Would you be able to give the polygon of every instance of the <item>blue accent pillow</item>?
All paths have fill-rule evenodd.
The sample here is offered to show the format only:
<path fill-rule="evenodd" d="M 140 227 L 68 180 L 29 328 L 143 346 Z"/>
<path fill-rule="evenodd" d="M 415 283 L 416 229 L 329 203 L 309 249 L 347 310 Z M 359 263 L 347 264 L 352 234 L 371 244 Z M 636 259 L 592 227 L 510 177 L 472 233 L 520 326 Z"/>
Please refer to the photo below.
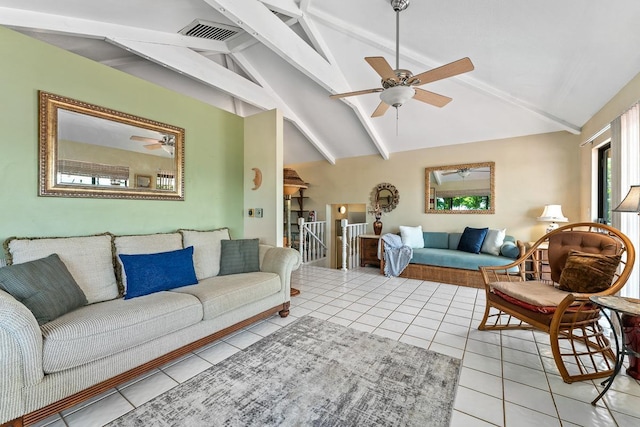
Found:
<path fill-rule="evenodd" d="M 127 289 L 124 299 L 129 299 L 157 292 L 198 283 L 193 262 L 193 245 L 183 249 L 161 253 L 128 255 L 124 254 L 119 255 L 124 267 L 127 280 Z"/>
<path fill-rule="evenodd" d="M 484 228 L 480 229 L 476 228 L 466 227 L 462 235 L 458 244 L 457 250 L 472 253 L 479 253 L 481 249 L 484 240 L 488 231 L 488 228 Z"/>

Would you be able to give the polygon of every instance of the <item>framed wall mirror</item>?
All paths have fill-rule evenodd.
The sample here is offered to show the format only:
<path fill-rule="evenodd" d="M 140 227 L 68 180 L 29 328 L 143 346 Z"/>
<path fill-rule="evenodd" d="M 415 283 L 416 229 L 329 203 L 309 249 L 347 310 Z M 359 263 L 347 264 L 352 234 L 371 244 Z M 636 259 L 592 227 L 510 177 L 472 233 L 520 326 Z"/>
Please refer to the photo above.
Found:
<path fill-rule="evenodd" d="M 495 162 L 485 162 L 483 163 L 472 163 L 425 168 L 425 213 L 464 214 L 495 214 Z"/>
<path fill-rule="evenodd" d="M 374 187 L 372 191 L 370 199 L 373 206 L 377 204 L 382 212 L 388 213 L 395 209 L 399 202 L 399 193 L 395 186 L 391 184 L 387 183 L 382 183 Z"/>
<path fill-rule="evenodd" d="M 39 196 L 176 200 L 184 200 L 184 143 L 185 131 L 181 128 L 46 92 L 39 91 Z"/>

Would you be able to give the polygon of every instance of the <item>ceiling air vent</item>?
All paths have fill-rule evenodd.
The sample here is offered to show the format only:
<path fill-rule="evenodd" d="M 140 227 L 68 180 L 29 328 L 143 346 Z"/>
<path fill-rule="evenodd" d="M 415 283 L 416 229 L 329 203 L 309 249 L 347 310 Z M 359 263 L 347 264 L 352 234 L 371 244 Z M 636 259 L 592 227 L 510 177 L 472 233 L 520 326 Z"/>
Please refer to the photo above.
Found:
<path fill-rule="evenodd" d="M 213 22 L 197 19 L 178 32 L 181 34 L 194 37 L 220 41 L 225 41 L 238 34 L 243 31 L 241 28 Z"/>

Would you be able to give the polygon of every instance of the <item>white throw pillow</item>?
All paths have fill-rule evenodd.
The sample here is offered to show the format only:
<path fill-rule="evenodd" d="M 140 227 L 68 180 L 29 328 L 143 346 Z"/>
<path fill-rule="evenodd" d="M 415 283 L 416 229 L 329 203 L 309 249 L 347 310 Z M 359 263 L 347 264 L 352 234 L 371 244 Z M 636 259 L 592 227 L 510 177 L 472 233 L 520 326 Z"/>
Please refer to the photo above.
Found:
<path fill-rule="evenodd" d="M 481 248 L 481 252 L 497 256 L 500 255 L 500 249 L 504 241 L 506 233 L 506 229 L 496 230 L 498 229 L 489 229 L 487 233 Z"/>
<path fill-rule="evenodd" d="M 403 244 L 412 248 L 415 249 L 424 247 L 424 240 L 422 228 L 421 226 L 414 227 L 408 226 L 399 226 L 401 237 Z"/>
<path fill-rule="evenodd" d="M 221 248 L 221 240 L 230 240 L 228 227 L 215 230 L 207 231 L 185 230 L 186 229 L 179 230 L 183 237 L 183 243 L 185 247 L 194 246 L 194 252 L 193 259 L 197 278 L 200 280 L 218 275 L 220 270 Z"/>

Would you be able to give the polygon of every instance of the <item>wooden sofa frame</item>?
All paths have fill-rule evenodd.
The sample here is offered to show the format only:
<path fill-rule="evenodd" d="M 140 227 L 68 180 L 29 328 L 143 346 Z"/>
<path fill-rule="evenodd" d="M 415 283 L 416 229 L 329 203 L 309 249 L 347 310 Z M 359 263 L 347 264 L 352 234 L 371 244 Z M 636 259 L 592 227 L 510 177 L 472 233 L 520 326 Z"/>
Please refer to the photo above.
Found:
<path fill-rule="evenodd" d="M 123 373 L 55 402 L 19 418 L 0 425 L 0 427 L 21 427 L 31 425 L 54 414 L 62 411 L 135 378 L 149 371 L 160 367 L 197 349 L 220 339 L 256 322 L 267 318 L 278 312 L 282 318 L 289 316 L 290 300 L 282 304 L 251 317 L 226 328 L 181 347 Z"/>

